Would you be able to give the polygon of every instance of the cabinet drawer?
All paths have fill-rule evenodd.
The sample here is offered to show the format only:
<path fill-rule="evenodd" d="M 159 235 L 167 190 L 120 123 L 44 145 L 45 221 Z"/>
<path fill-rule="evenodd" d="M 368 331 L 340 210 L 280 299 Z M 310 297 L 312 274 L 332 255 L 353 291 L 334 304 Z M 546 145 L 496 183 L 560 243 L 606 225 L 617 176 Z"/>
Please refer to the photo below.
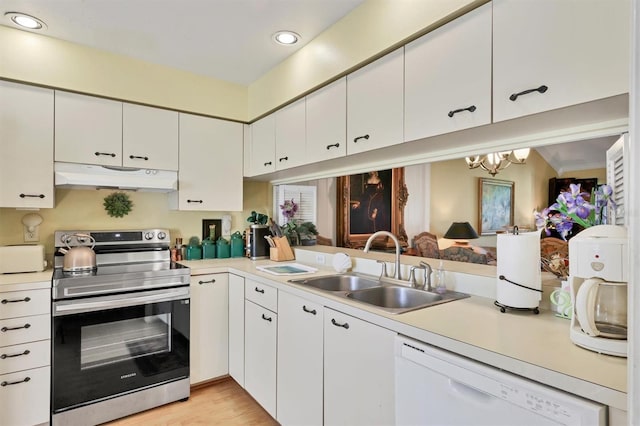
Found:
<path fill-rule="evenodd" d="M 31 425 L 45 423 L 49 421 L 50 409 L 49 399 L 50 385 L 50 367 L 44 367 L 8 374 L 0 375 L 0 413 L 2 413 L 2 424 L 16 426 Z"/>
<path fill-rule="evenodd" d="M 0 375 L 3 374 L 31 369 L 50 365 L 50 340 L 43 340 L 41 341 L 3 347 L 0 348 Z"/>
<path fill-rule="evenodd" d="M 30 290 L 0 293 L 0 320 L 4 319 L 43 314 L 50 314 L 51 300 L 51 289 L 40 289 L 38 290 Z"/>
<path fill-rule="evenodd" d="M 49 313 L 44 315 L 40 315 L 28 317 L 0 320 L 0 347 L 42 340 L 50 339 L 51 332 L 50 328 L 51 320 Z"/>
<path fill-rule="evenodd" d="M 245 285 L 245 298 L 261 306 L 274 312 L 277 312 L 277 289 L 267 285 L 250 280 L 246 280 Z"/>

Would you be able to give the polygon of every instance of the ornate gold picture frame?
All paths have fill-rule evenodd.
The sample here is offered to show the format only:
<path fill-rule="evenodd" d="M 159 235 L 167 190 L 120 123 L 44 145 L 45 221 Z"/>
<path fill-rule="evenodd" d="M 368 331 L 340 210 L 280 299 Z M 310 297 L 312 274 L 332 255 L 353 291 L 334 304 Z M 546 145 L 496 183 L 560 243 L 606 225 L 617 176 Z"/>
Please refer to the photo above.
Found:
<path fill-rule="evenodd" d="M 386 230 L 397 236 L 403 246 L 407 246 L 407 237 L 404 227 L 404 209 L 408 197 L 408 193 L 404 180 L 404 168 L 399 168 L 369 172 L 339 177 L 337 191 L 337 247 L 360 248 L 364 247 L 368 238 L 375 232 L 381 230 Z M 381 240 L 373 245 L 378 248 L 386 249 L 394 246 L 393 241 Z"/>

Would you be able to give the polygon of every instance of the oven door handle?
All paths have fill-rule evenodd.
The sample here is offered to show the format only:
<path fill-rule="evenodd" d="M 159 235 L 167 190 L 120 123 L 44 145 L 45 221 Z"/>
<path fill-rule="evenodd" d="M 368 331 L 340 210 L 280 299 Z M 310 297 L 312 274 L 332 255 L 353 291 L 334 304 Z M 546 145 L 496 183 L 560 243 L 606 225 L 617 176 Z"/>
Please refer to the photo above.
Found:
<path fill-rule="evenodd" d="M 112 309 L 169 301 L 173 301 L 182 299 L 189 298 L 190 294 L 189 287 L 180 287 L 180 288 L 149 291 L 141 293 L 112 295 L 80 300 L 54 302 L 53 307 L 53 317 L 59 316 Z"/>

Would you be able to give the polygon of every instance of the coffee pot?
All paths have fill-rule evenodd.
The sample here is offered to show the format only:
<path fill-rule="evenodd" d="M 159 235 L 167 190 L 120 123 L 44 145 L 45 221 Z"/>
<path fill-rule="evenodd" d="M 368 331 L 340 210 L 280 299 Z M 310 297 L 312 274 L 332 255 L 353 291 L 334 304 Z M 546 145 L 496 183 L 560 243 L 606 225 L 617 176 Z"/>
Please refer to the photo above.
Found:
<path fill-rule="evenodd" d="M 627 357 L 627 308 L 628 252 L 627 233 L 625 227 L 610 225 L 599 225 L 583 230 L 569 241 L 569 282 L 574 312 L 572 316 L 570 331 L 570 338 L 578 346 L 601 353 L 623 357 Z"/>

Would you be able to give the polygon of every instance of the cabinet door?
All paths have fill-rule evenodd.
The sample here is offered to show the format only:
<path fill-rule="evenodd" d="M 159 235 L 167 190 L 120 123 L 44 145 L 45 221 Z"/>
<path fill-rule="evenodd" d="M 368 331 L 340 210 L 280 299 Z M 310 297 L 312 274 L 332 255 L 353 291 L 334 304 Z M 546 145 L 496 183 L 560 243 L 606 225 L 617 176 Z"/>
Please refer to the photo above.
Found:
<path fill-rule="evenodd" d="M 245 331 L 244 322 L 245 309 L 244 296 L 244 278 L 233 274 L 229 274 L 229 374 L 240 386 L 244 387 L 244 357 L 245 353 L 244 346 L 244 335 Z"/>
<path fill-rule="evenodd" d="M 346 77 L 343 77 L 335 82 L 314 92 L 306 97 L 306 164 L 339 157 L 346 155 Z"/>
<path fill-rule="evenodd" d="M 123 166 L 147 168 L 178 171 L 178 112 L 131 104 L 123 103 Z"/>
<path fill-rule="evenodd" d="M 191 384 L 208 380 L 228 374 L 228 277 L 227 273 L 192 276 L 190 287 L 191 296 L 190 319 L 190 380 Z"/>
<path fill-rule="evenodd" d="M 347 155 L 397 144 L 403 142 L 403 75 L 404 71 L 403 54 L 403 47 L 393 52 L 347 76 L 347 138 L 348 142 Z"/>
<path fill-rule="evenodd" d="M 55 161 L 116 166 L 122 166 L 122 102 L 64 92 L 56 90 L 55 95 Z"/>
<path fill-rule="evenodd" d="M 630 2 L 626 0 L 613 1 L 605 0 L 570 1 L 548 0 L 494 0 L 493 5 L 493 100 L 494 122 L 586 102 L 628 92 L 629 68 L 629 48 Z"/>
<path fill-rule="evenodd" d="M 52 90 L 2 81 L 0 83 L 0 207 L 25 208 L 54 208 L 53 162 L 54 98 Z"/>
<path fill-rule="evenodd" d="M 326 425 L 346 424 L 351 425 L 393 424 L 395 416 L 394 405 L 394 332 L 330 309 L 324 308 L 324 421 Z"/>
<path fill-rule="evenodd" d="M 491 4 L 486 4 L 405 46 L 405 140 L 409 141 L 491 123 Z"/>
<path fill-rule="evenodd" d="M 277 407 L 278 422 L 283 425 L 323 425 L 323 307 L 296 296 L 280 291 L 278 301 Z"/>
<path fill-rule="evenodd" d="M 303 164 L 306 158 L 306 144 L 305 99 L 303 98 L 279 110 L 275 114 L 275 131 L 276 139 L 275 150 L 276 170 L 281 170 L 297 166 Z"/>
<path fill-rule="evenodd" d="M 272 417 L 276 418 L 276 349 L 277 315 L 273 312 L 247 300 L 245 304 L 245 388 L 251 395 Z"/>
<path fill-rule="evenodd" d="M 19 426 L 26 426 L 46 424 L 50 421 L 50 366 L 10 373 L 0 376 L 0 381 L 13 384 L 0 387 L 0 423 L 4 425 Z"/>
<path fill-rule="evenodd" d="M 243 183 L 242 160 L 243 145 L 242 124 L 234 122 L 180 113 L 179 177 L 178 206 L 179 210 L 234 211 L 242 211 L 243 193 Z"/>
<path fill-rule="evenodd" d="M 251 156 L 249 176 L 254 176 L 275 171 L 275 115 L 271 114 L 251 124 L 251 136 L 250 140 L 251 146 Z"/>

